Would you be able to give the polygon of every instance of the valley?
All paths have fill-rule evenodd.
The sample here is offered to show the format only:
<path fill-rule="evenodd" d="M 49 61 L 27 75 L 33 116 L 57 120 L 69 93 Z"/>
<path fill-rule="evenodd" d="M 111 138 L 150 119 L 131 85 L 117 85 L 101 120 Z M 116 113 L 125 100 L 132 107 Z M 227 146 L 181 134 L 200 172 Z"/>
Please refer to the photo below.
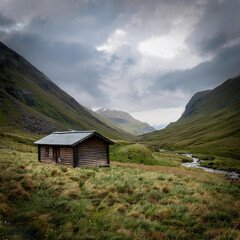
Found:
<path fill-rule="evenodd" d="M 162 130 L 156 131 L 147 124 L 134 119 L 126 112 L 103 109 L 95 112 L 83 106 L 56 85 L 26 60 L 4 45 L 0 43 L 0 189 L 0 239 L 152 239 L 240 239 L 239 213 L 240 203 L 240 182 L 226 175 L 211 173 L 195 168 L 187 168 L 181 165 L 191 163 L 192 159 L 181 153 L 190 153 L 202 160 L 200 163 L 202 167 L 207 167 L 240 173 L 240 148 L 239 144 L 240 134 L 240 100 L 239 95 L 240 77 L 230 79 L 215 89 L 195 94 L 189 102 L 182 117 Z M 95 167 L 72 168 L 62 165 L 38 163 L 37 147 L 32 144 L 53 131 L 62 131 L 70 129 L 85 130 L 93 129 L 116 142 L 109 150 L 111 168 Z"/>
<path fill-rule="evenodd" d="M 1 105 L 0 112 L 0 119 L 1 127 L 9 128 L 9 126 L 36 134 L 47 134 L 56 130 L 80 129 L 84 130 L 89 129 L 95 129 L 107 136 L 116 139 L 132 139 L 135 137 L 114 126 L 109 126 L 103 119 L 99 119 L 98 116 L 92 114 L 90 110 L 81 105 L 73 98 L 61 89 L 46 76 L 25 59 L 0 42 L 0 101 Z"/>
<path fill-rule="evenodd" d="M 240 172 L 240 148 L 239 143 L 240 135 L 240 77 L 236 77 L 228 80 L 215 89 L 201 92 L 194 95 L 187 105 L 185 111 L 180 119 L 174 123 L 172 123 L 162 130 L 156 131 L 150 126 L 135 119 L 126 112 L 106 109 L 101 109 L 96 112 L 94 112 L 81 105 L 39 71 L 26 60 L 3 44 L 0 43 L 0 64 L 0 105 L 1 103 L 0 113 L 1 133 L 2 135 L 17 131 L 28 132 L 33 134 L 44 135 L 56 130 L 66 130 L 71 129 L 88 130 L 95 129 L 100 133 L 114 140 L 127 140 L 139 142 L 147 146 L 180 152 L 193 153 L 202 160 L 201 165 L 207 167 L 225 170 Z"/>
<path fill-rule="evenodd" d="M 240 77 L 236 77 L 226 81 L 221 85 L 210 91 L 201 92 L 194 95 L 187 105 L 185 111 L 180 119 L 174 123 L 169 124 L 165 129 L 143 135 L 139 140 L 140 142 L 154 147 L 177 151 L 177 152 L 192 153 L 200 159 L 205 161 L 201 161 L 201 166 L 225 170 L 240 172 L 240 147 L 239 143 L 240 135 L 240 97 L 239 93 L 240 89 Z"/>

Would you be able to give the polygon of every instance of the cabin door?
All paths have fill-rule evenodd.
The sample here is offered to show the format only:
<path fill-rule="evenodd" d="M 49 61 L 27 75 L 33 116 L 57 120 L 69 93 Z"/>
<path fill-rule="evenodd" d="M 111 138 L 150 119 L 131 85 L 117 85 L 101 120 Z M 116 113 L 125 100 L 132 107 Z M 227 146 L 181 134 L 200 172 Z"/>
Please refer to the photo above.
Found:
<path fill-rule="evenodd" d="M 58 147 L 53 147 L 53 161 L 57 163 L 60 156 L 60 148 Z"/>

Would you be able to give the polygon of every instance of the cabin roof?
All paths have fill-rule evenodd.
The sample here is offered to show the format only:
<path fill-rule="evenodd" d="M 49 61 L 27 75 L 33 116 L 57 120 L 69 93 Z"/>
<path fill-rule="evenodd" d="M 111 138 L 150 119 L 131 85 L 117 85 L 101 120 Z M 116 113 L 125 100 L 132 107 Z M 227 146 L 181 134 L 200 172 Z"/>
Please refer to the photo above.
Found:
<path fill-rule="evenodd" d="M 101 138 L 110 144 L 115 144 L 112 141 L 104 137 L 98 133 L 94 130 L 86 131 L 80 131 L 73 130 L 69 131 L 59 132 L 54 132 L 51 134 L 35 142 L 34 143 L 34 144 L 43 145 L 56 145 L 73 146 L 77 145 L 79 143 L 84 141 L 94 135 L 95 135 Z"/>

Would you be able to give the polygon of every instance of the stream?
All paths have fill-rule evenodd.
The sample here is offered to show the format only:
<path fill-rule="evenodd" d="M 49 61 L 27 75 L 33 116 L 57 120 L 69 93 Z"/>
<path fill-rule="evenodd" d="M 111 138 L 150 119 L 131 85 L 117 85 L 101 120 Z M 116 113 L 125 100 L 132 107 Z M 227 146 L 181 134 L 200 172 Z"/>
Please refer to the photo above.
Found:
<path fill-rule="evenodd" d="M 183 155 L 193 159 L 193 162 L 182 163 L 181 165 L 187 167 L 201 168 L 202 169 L 205 171 L 214 173 L 223 174 L 229 177 L 240 181 L 240 174 L 239 174 L 235 172 L 228 171 L 222 170 L 218 170 L 210 168 L 202 167 L 200 165 L 201 160 L 195 157 L 192 157 L 192 154 L 181 154 Z"/>

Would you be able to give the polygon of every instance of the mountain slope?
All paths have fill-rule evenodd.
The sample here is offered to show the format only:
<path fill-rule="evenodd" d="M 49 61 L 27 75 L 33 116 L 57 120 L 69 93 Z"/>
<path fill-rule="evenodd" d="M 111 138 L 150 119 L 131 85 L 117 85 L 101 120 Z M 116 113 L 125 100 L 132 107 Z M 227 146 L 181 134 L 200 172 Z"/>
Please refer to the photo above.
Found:
<path fill-rule="evenodd" d="M 141 141 L 158 147 L 177 150 L 182 150 L 213 155 L 218 156 L 227 157 L 235 159 L 240 159 L 240 96 L 240 77 L 236 77 L 228 80 L 213 90 L 201 92 L 194 95 L 187 105 L 185 111 L 181 117 L 177 122 L 170 124 L 166 129 L 147 134 L 146 134 L 141 137 Z"/>
<path fill-rule="evenodd" d="M 185 111 L 181 117 L 178 122 L 181 122 L 182 120 L 186 120 L 195 118 L 196 119 L 207 115 L 225 108 L 236 103 L 240 101 L 240 96 L 239 92 L 240 88 L 240 77 L 236 77 L 236 78 L 229 79 L 219 86 L 212 90 L 205 91 L 196 93 L 191 99 L 187 105 Z"/>
<path fill-rule="evenodd" d="M 1 126 L 11 126 L 36 133 L 48 133 L 55 130 L 74 129 L 95 129 L 106 136 L 115 139 L 133 139 L 131 135 L 112 128 L 92 115 L 87 109 L 82 106 L 74 99 L 52 82 L 43 74 L 22 57 L 1 43 L 0 44 L 0 118 Z"/>
<path fill-rule="evenodd" d="M 128 132 L 135 135 L 139 135 L 150 132 L 154 131 L 155 129 L 146 123 L 144 123 L 132 117 L 129 113 L 122 111 L 121 111 L 106 109 L 103 108 L 96 111 L 98 114 L 108 119 L 112 122 L 119 128 L 126 132 Z"/>

